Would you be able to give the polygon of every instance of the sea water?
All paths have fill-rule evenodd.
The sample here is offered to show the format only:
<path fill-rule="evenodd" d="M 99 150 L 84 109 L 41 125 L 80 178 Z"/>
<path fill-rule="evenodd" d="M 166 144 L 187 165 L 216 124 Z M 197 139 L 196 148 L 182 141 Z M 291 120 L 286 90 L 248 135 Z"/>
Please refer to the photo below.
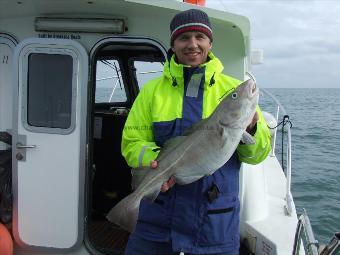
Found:
<path fill-rule="evenodd" d="M 287 113 L 292 124 L 291 135 L 292 133 L 292 193 L 295 203 L 298 215 L 302 213 L 303 207 L 307 210 L 316 239 L 321 243 L 327 243 L 335 231 L 340 231 L 340 117 L 340 89 L 333 89 L 329 88 L 321 89 L 304 89 L 266 89 L 271 93 L 281 102 Z M 271 105 L 265 97 L 261 105 L 262 109 L 267 109 Z M 281 146 L 281 140 L 278 135 L 277 144 L 279 150 Z M 280 154 L 276 156 L 280 159 Z"/>

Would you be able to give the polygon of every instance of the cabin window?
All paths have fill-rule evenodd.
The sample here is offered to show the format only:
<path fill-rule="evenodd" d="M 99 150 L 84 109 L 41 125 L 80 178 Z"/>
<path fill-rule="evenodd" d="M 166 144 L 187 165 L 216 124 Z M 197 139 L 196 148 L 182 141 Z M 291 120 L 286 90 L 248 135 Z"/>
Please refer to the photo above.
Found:
<path fill-rule="evenodd" d="M 122 77 L 121 67 L 117 59 L 109 59 L 104 60 L 98 60 L 96 64 L 96 86 L 95 103 L 109 103 L 113 102 L 118 103 L 125 102 L 127 101 L 127 97 L 124 84 Z"/>
<path fill-rule="evenodd" d="M 134 61 L 134 65 L 136 72 L 136 76 L 138 84 L 139 89 L 141 89 L 144 85 L 144 84 L 150 80 L 160 76 L 162 74 L 163 70 L 163 63 L 159 62 L 143 61 Z"/>
<path fill-rule="evenodd" d="M 52 54 L 31 53 L 28 58 L 28 72 L 27 95 L 27 122 L 29 126 L 52 128 L 69 129 L 71 126 L 72 99 L 73 58 L 70 55 Z"/>

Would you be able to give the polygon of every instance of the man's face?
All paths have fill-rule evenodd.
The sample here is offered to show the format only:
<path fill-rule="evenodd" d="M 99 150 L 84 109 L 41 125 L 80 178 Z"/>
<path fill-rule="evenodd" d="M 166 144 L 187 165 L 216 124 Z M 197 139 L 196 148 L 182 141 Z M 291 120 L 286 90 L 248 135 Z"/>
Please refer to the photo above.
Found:
<path fill-rule="evenodd" d="M 172 49 L 176 56 L 177 60 L 180 64 L 188 65 L 196 67 L 205 62 L 206 62 L 208 53 L 212 46 L 211 42 L 208 36 L 201 32 L 195 31 L 189 31 L 181 34 L 176 38 L 173 44 Z"/>

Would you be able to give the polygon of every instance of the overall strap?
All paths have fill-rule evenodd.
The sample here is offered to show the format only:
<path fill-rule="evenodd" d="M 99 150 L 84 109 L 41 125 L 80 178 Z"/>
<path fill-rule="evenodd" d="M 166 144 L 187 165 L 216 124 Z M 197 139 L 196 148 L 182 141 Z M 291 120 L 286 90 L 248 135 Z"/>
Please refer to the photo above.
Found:
<path fill-rule="evenodd" d="M 205 65 L 204 67 L 184 68 L 184 90 L 183 101 L 182 124 L 182 133 L 188 128 L 202 119 L 203 105 L 203 98 L 205 75 Z"/>

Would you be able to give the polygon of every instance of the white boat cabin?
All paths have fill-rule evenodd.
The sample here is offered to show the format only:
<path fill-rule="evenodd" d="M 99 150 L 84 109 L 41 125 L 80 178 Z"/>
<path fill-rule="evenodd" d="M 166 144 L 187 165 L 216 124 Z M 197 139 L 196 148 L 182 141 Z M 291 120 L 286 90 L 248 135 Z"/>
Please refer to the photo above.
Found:
<path fill-rule="evenodd" d="M 122 254 L 129 234 L 106 221 L 105 216 L 109 209 L 122 198 L 131 192 L 130 169 L 121 155 L 120 147 L 122 130 L 130 108 L 140 89 L 147 80 L 158 75 L 162 68 L 169 46 L 169 22 L 178 11 L 198 7 L 176 1 L 164 0 L 24 0 L 12 1 L 0 0 L 0 132 L 7 132 L 12 135 L 13 212 L 12 221 L 12 232 L 15 238 L 15 254 L 29 255 L 50 254 Z M 289 213 L 285 210 L 287 190 L 286 179 L 274 154 L 258 166 L 243 166 L 241 176 L 242 225 L 241 229 L 243 241 L 247 243 L 251 253 L 262 254 L 286 254 L 291 253 L 297 219 L 293 202 Z M 211 18 L 214 33 L 213 52 L 222 60 L 227 74 L 243 80 L 251 65 L 250 42 L 250 23 L 246 17 L 226 12 L 204 8 Z M 9 145 L 0 142 L 0 150 L 10 149 Z M 284 225 L 288 228 L 280 233 L 276 230 Z"/>

